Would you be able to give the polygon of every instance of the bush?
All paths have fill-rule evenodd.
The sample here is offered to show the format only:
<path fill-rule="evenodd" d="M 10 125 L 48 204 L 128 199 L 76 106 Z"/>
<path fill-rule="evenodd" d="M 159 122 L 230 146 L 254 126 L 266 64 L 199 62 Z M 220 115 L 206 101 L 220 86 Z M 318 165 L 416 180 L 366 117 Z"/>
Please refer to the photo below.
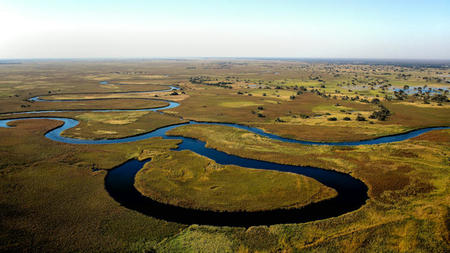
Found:
<path fill-rule="evenodd" d="M 344 117 L 343 120 L 346 121 L 351 121 L 351 118 L 349 117 Z"/>
<path fill-rule="evenodd" d="M 377 98 L 375 98 L 371 100 L 371 103 L 376 104 L 380 104 L 380 100 Z"/>
<path fill-rule="evenodd" d="M 337 121 L 337 118 L 335 117 L 331 117 L 326 120 L 330 121 Z"/>
<path fill-rule="evenodd" d="M 380 104 L 380 106 L 379 104 L 380 109 L 379 111 L 375 111 L 368 117 L 372 119 L 377 119 L 381 121 L 385 121 L 391 114 L 391 113 L 387 108 Z"/>
<path fill-rule="evenodd" d="M 447 97 L 447 96 L 439 94 L 434 95 L 431 99 L 433 101 L 441 103 L 446 102 L 448 102 L 449 101 Z"/>
<path fill-rule="evenodd" d="M 300 114 L 300 117 L 303 119 L 311 118 L 309 116 L 304 114 Z"/>
<path fill-rule="evenodd" d="M 366 121 L 366 118 L 361 115 L 357 115 L 356 120 L 359 121 Z"/>

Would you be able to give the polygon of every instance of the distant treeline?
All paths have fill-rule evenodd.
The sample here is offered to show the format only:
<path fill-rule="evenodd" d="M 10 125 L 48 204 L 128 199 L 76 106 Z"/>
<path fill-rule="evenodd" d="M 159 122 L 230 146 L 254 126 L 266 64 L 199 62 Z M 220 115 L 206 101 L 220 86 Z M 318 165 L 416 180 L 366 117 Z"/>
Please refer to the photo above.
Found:
<path fill-rule="evenodd" d="M 416 59 L 365 59 L 343 58 L 334 58 L 329 59 L 325 58 L 239 58 L 237 59 L 256 60 L 265 60 L 288 61 L 300 62 L 313 63 L 319 63 L 330 64 L 345 65 L 349 64 L 356 65 L 390 65 L 402 67 L 423 68 L 438 68 L 442 69 L 450 67 L 450 60 Z"/>
<path fill-rule="evenodd" d="M 210 77 L 206 76 L 195 76 L 197 77 L 192 77 L 188 80 L 192 83 L 195 84 L 202 84 L 207 85 L 214 86 L 231 89 L 233 87 L 228 84 L 232 84 L 235 82 L 229 81 L 218 81 L 216 78 L 216 81 L 212 80 Z"/>

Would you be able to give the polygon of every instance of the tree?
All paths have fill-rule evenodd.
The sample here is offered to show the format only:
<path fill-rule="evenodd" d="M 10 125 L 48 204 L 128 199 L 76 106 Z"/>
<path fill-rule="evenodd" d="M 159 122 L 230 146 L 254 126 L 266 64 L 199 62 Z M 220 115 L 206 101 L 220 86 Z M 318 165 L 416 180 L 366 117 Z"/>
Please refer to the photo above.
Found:
<path fill-rule="evenodd" d="M 439 94 L 434 95 L 431 99 L 433 101 L 441 103 L 443 102 L 447 102 L 449 101 L 447 97 L 447 96 Z"/>
<path fill-rule="evenodd" d="M 368 117 L 372 119 L 377 119 L 381 121 L 385 121 L 391 114 L 391 113 L 387 108 L 382 105 L 379 105 L 380 109 L 380 110 L 375 111 Z"/>

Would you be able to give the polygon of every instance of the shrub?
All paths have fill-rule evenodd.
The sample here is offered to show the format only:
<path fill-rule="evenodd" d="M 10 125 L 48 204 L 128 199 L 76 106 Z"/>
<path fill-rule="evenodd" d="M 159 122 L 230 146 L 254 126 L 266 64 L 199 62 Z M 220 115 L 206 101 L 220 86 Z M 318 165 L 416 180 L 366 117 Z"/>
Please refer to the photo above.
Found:
<path fill-rule="evenodd" d="M 377 98 L 375 98 L 371 100 L 371 103 L 376 104 L 380 104 L 380 100 Z"/>
<path fill-rule="evenodd" d="M 300 114 L 300 117 L 303 119 L 311 118 L 309 116 L 304 114 Z"/>
<path fill-rule="evenodd" d="M 431 99 L 433 101 L 441 103 L 443 102 L 447 102 L 449 101 L 447 97 L 447 96 L 439 94 L 434 95 Z"/>
<path fill-rule="evenodd" d="M 381 121 L 385 121 L 391 114 L 391 113 L 387 108 L 380 104 L 379 106 L 381 110 L 375 111 L 368 117 L 372 119 L 377 119 Z"/>
<path fill-rule="evenodd" d="M 361 115 L 357 115 L 356 120 L 359 121 L 366 121 L 366 118 Z"/>

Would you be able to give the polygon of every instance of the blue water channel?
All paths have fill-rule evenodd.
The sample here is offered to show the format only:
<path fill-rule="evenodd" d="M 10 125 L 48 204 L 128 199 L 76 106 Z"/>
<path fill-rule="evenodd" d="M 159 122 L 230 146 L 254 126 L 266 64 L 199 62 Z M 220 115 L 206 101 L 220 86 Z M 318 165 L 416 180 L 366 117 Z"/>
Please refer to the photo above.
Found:
<path fill-rule="evenodd" d="M 13 118 L 0 120 L 0 127 L 10 127 L 10 123 L 18 120 L 35 119 L 47 119 L 63 121 L 63 125 L 55 128 L 45 134 L 46 137 L 54 141 L 73 144 L 114 144 L 138 141 L 154 137 L 161 137 L 165 139 L 176 139 L 182 141 L 175 150 L 188 150 L 209 158 L 222 165 L 235 165 L 243 167 L 294 173 L 310 177 L 327 186 L 336 190 L 338 195 L 333 198 L 310 204 L 302 208 L 282 209 L 252 212 L 219 212 L 191 209 L 160 203 L 142 195 L 134 186 L 134 179 L 136 174 L 148 160 L 140 161 L 133 159 L 108 171 L 105 181 L 105 188 L 113 199 L 125 207 L 156 218 L 186 224 L 199 224 L 237 226 L 269 225 L 284 223 L 298 223 L 334 217 L 359 209 L 368 199 L 367 186 L 361 181 L 343 173 L 314 167 L 287 165 L 245 158 L 229 154 L 213 149 L 205 147 L 205 143 L 199 140 L 183 137 L 166 135 L 167 131 L 185 125 L 200 124 L 228 126 L 245 130 L 275 140 L 306 145 L 323 145 L 344 146 L 371 145 L 403 141 L 433 130 L 446 129 L 450 127 L 435 127 L 420 129 L 396 135 L 382 137 L 369 140 L 350 142 L 313 142 L 284 138 L 273 134 L 267 133 L 260 129 L 239 124 L 227 123 L 198 122 L 194 121 L 163 127 L 150 132 L 139 135 L 124 138 L 92 140 L 71 138 L 62 136 L 62 132 L 79 124 L 78 120 L 62 117 L 34 117 L 30 118 Z M 99 112 L 124 111 L 159 111 L 176 107 L 179 103 L 168 101 L 169 105 L 164 107 L 133 110 L 91 110 Z M 32 111 L 27 113 L 58 112 L 61 111 Z M 44 101 L 37 97 L 33 101 Z M 68 101 L 66 100 L 47 100 L 51 101 Z"/>

